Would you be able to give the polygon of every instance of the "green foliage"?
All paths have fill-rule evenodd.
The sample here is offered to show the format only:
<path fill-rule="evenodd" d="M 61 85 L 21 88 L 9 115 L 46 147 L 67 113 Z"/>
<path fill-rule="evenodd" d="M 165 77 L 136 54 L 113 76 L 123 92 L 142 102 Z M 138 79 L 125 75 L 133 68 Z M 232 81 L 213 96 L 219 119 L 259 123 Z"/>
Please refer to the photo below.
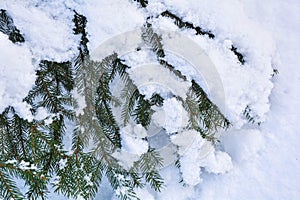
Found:
<path fill-rule="evenodd" d="M 152 105 L 154 105 L 159 106 L 159 107 L 163 105 L 163 102 L 164 100 L 159 94 L 155 93 L 155 95 L 154 93 L 150 99 Z"/>
<path fill-rule="evenodd" d="M 214 135 L 218 130 L 218 128 L 229 128 L 230 123 L 224 116 L 215 104 L 211 102 L 207 95 L 201 87 L 192 79 L 192 85 L 190 89 L 187 93 L 187 97 L 184 101 L 181 97 L 177 97 L 183 104 L 184 107 L 189 114 L 190 127 L 196 130 L 200 133 L 202 137 L 214 142 L 215 140 Z M 181 71 L 174 69 L 176 68 L 164 60 L 165 54 L 161 40 L 162 40 L 160 36 L 152 30 L 151 24 L 147 23 L 143 30 L 142 34 L 142 38 L 145 42 L 157 55 L 157 59 L 160 63 L 160 64 L 168 69 L 178 77 L 187 82 L 187 77 L 180 72 Z"/>
<path fill-rule="evenodd" d="M 163 184 L 163 180 L 158 171 L 159 168 L 162 167 L 162 163 L 163 161 L 158 152 L 157 152 L 153 149 L 149 149 L 147 153 L 142 154 L 139 160 L 135 162 L 133 167 L 132 170 L 134 171 L 138 171 L 142 172 L 143 176 L 142 176 L 145 180 L 145 181 L 150 183 L 150 185 L 154 190 L 159 191 L 160 191 Z"/>
<path fill-rule="evenodd" d="M 24 37 L 23 36 L 20 32 L 16 27 L 14 24 L 12 17 L 7 14 L 6 10 L 1 9 L 0 12 L 0 31 L 9 36 L 9 40 L 10 40 L 14 43 L 20 42 L 21 43 L 25 41 Z"/>
<path fill-rule="evenodd" d="M 17 187 L 15 183 L 5 170 L 2 169 L 7 168 L 7 167 L 5 164 L 1 163 L 0 164 L 0 189 L 1 187 L 0 193 L 0 197 L 7 199 L 10 199 L 23 200 L 24 198 L 23 194 L 20 191 Z"/>
<path fill-rule="evenodd" d="M 54 168 L 57 157 L 61 157 L 64 153 L 58 146 L 57 142 L 53 140 L 53 136 L 47 130 L 52 125 L 44 126 L 35 121 L 29 122 L 23 119 L 16 114 L 14 108 L 8 107 L 0 116 L 0 131 L 1 135 L 0 158 L 0 176 L 5 187 L 0 187 L 0 193 L 2 198 L 6 198 L 25 199 L 25 196 L 18 194 L 20 193 L 15 184 L 12 178 L 21 178 L 29 188 L 26 194 L 26 199 L 34 199 L 40 198 L 45 199 L 48 191 L 46 186 L 49 181 L 48 174 L 51 174 L 51 170 L 47 167 L 47 163 Z M 50 153 L 55 151 L 50 160 L 49 156 Z"/>
<path fill-rule="evenodd" d="M 228 128 L 230 125 L 230 123 L 213 102 L 211 102 L 207 95 L 199 85 L 192 79 L 192 85 L 190 89 L 187 94 L 187 97 L 183 105 L 188 112 L 189 116 L 190 127 L 200 132 L 201 136 L 213 142 L 215 142 L 214 134 L 218 131 L 219 128 Z"/>
<path fill-rule="evenodd" d="M 115 97 L 111 94 L 110 85 L 115 78 L 119 77 L 124 81 L 125 85 L 123 92 L 132 87 L 135 95 L 128 97 L 129 108 L 128 117 L 134 117 L 135 121 L 145 126 L 150 123 L 149 110 L 151 109 L 148 104 L 152 105 L 161 103 L 161 99 L 158 97 L 153 98 L 153 104 L 148 100 L 144 99 L 144 95 L 140 94 L 137 88 L 126 71 L 129 67 L 123 63 L 116 53 L 108 56 L 100 62 L 90 60 L 87 47 L 87 35 L 85 30 L 86 18 L 75 12 L 74 19 L 75 26 L 74 33 L 81 34 L 81 42 L 79 48 L 79 54 L 74 61 L 74 65 L 76 70 L 75 79 L 75 83 L 78 93 L 84 97 L 86 106 L 81 114 L 77 115 L 75 120 L 77 127 L 73 135 L 73 153 L 68 159 L 65 168 L 59 171 L 59 177 L 65 177 L 59 179 L 59 183 L 55 185 L 57 191 L 69 196 L 81 195 L 85 199 L 93 198 L 104 174 L 107 177 L 118 196 L 122 199 L 126 199 L 137 198 L 133 188 L 142 186 L 141 180 L 141 176 L 145 176 L 145 171 L 134 172 L 133 170 L 126 171 L 111 154 L 121 146 L 119 126 L 114 118 L 111 106 Z M 159 182 L 157 174 L 149 174 L 146 181 L 157 188 L 159 187 Z M 83 176 L 89 174 L 93 187 L 87 188 L 83 188 L 87 184 Z M 86 145 L 93 143 L 95 148 L 89 150 Z M 76 174 L 76 177 L 72 178 L 68 177 L 69 174 Z M 78 178 L 77 185 L 72 185 Z M 80 164 L 80 167 L 73 167 Z M 86 151 L 90 153 L 83 153 Z M 156 180 L 158 183 L 154 184 Z M 71 188 L 77 188 L 76 190 Z"/>
<path fill-rule="evenodd" d="M 6 108 L 0 115 L 0 198 L 9 199 L 46 199 L 50 183 L 56 191 L 70 198 L 77 198 L 90 199 L 94 198 L 100 186 L 102 178 L 106 176 L 119 198 L 124 199 L 137 199 L 135 188 L 141 188 L 148 184 L 156 191 L 160 191 L 163 186 L 163 180 L 159 173 L 159 169 L 163 162 L 158 152 L 151 148 L 138 159 L 129 169 L 125 169 L 112 154 L 121 149 L 121 133 L 120 128 L 132 123 L 140 124 L 147 129 L 154 111 L 153 107 L 163 105 L 164 100 L 159 94 L 154 93 L 149 100 L 141 93 L 128 72 L 129 67 L 114 53 L 99 61 L 90 60 L 86 27 L 87 21 L 86 17 L 74 11 L 74 34 L 82 36 L 78 48 L 78 54 L 72 61 L 59 62 L 44 60 L 40 62 L 34 87 L 23 100 L 32 106 L 31 112 L 35 116 L 41 110 L 46 110 L 48 115 L 45 119 L 29 121 L 20 117 L 12 107 Z M 190 123 L 189 127 L 199 131 L 204 138 L 210 139 L 219 128 L 227 128 L 230 123 L 222 114 L 216 105 L 211 102 L 204 91 L 193 79 L 192 84 L 186 99 L 178 98 L 190 115 Z M 165 60 L 165 53 L 160 36 L 151 29 L 151 24 L 147 23 L 143 30 L 142 37 L 144 41 L 155 53 L 160 64 L 184 81 L 188 81 L 186 76 Z M 13 24 L 12 19 L 1 9 L 0 24 L 1 31 L 10 34 L 14 31 L 19 33 Z M 67 130 L 66 125 L 67 123 L 76 125 L 72 136 L 72 149 L 68 152 L 64 150 L 63 137 Z M 119 79 L 124 83 L 120 96 L 125 101 L 121 102 L 111 93 L 111 87 L 115 79 Z M 26 194 L 22 194 L 13 181 L 17 178 L 23 179 L 28 187 Z M 85 107 L 80 110 L 74 94 L 84 99 Z M 120 122 L 116 120 L 113 109 L 120 109 L 122 114 Z M 145 8 L 149 1 L 138 1 Z M 182 26 L 189 25 L 185 22 L 180 22 Z M 176 163 L 179 168 L 180 163 Z"/>
<path fill-rule="evenodd" d="M 95 196 L 98 190 L 99 185 L 101 181 L 102 176 L 104 169 L 101 162 L 97 161 L 95 157 L 89 153 L 84 153 L 76 148 L 75 151 L 72 155 L 67 157 L 64 161 L 66 165 L 58 169 L 57 173 L 57 177 L 54 183 L 54 187 L 56 188 L 55 192 L 60 192 L 69 198 L 72 197 L 76 198 L 81 197 L 85 199 L 89 199 Z"/>
<path fill-rule="evenodd" d="M 135 110 L 133 112 L 133 116 L 134 116 L 136 121 L 138 124 L 142 124 L 143 127 L 147 127 L 150 124 L 151 120 L 151 115 L 152 115 L 154 111 L 151 108 L 152 105 L 150 101 L 145 99 L 145 97 L 144 95 L 140 95 L 137 101 L 137 106 Z"/>
<path fill-rule="evenodd" d="M 38 108 L 43 107 L 47 109 L 50 113 L 63 115 L 72 120 L 73 115 L 73 111 L 68 107 L 72 106 L 72 100 L 70 92 L 74 86 L 74 81 L 72 75 L 71 62 L 66 62 L 58 63 L 52 61 L 42 60 L 39 66 L 39 70 L 36 71 L 37 78 L 35 82 L 35 85 L 24 100 L 32 106 L 34 114 Z"/>
<path fill-rule="evenodd" d="M 75 25 L 75 26 L 73 29 L 75 35 L 81 35 L 81 38 L 79 48 L 78 46 L 79 53 L 78 57 L 75 60 L 75 65 L 81 65 L 82 63 L 85 59 L 85 57 L 89 55 L 89 51 L 87 47 L 88 40 L 87 35 L 87 33 L 85 29 L 86 27 L 87 21 L 86 17 L 74 11 L 74 16 L 73 21 Z"/>

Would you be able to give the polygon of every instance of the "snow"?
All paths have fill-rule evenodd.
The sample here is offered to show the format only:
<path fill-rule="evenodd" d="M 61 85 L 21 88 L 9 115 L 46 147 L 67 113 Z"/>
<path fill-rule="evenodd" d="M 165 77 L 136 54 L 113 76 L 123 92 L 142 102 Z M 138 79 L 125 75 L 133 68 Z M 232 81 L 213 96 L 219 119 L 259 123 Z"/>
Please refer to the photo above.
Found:
<path fill-rule="evenodd" d="M 201 174 L 202 170 L 201 168 L 205 169 L 208 173 L 221 174 L 226 173 L 232 169 L 232 165 L 231 158 L 226 152 L 219 151 L 214 149 L 210 142 L 202 138 L 199 133 L 194 130 L 187 130 L 176 135 L 172 135 L 171 138 L 172 143 L 173 143 L 179 147 L 178 152 L 180 156 L 180 170 L 182 174 L 183 181 L 188 184 L 194 186 L 202 182 Z"/>
<path fill-rule="evenodd" d="M 120 132 L 121 138 L 121 143 L 122 147 L 121 150 L 114 153 L 113 156 L 118 159 L 120 164 L 126 169 L 130 169 L 134 162 L 138 160 L 142 154 L 146 153 L 148 150 L 148 146 L 149 148 L 148 142 L 143 138 L 146 138 L 147 134 L 147 133 L 144 127 L 143 128 L 140 124 L 134 125 L 136 126 L 129 124 L 128 125 L 122 128 Z"/>
<path fill-rule="evenodd" d="M 64 167 L 65 168 L 67 162 L 67 158 L 63 159 L 62 158 L 59 162 L 59 168 L 61 171 Z"/>
<path fill-rule="evenodd" d="M 180 130 L 186 122 L 186 114 L 177 100 L 168 96 L 168 92 L 183 95 L 189 85 L 178 80 L 164 69 L 158 69 L 157 63 L 153 62 L 153 55 L 143 51 L 120 54 L 132 66 L 130 75 L 148 98 L 155 92 L 163 94 L 167 97 L 162 108 L 153 116 L 159 126 L 164 127 L 169 134 L 179 130 L 183 132 L 171 136 L 171 143 L 178 146 L 182 168 L 180 173 L 173 165 L 161 170 L 165 183 L 161 193 L 156 193 L 147 188 L 136 192 L 143 199 L 296 199 L 300 197 L 300 155 L 298 145 L 300 140 L 298 122 L 300 118 L 299 87 L 300 78 L 299 71 L 299 49 L 300 6 L 297 0 L 280 1 L 270 0 L 263 1 L 255 0 L 192 0 L 188 1 L 172 0 L 151 0 L 147 9 L 140 9 L 133 2 L 120 0 L 113 1 L 70 1 L 7 1 L 0 1 L 0 7 L 7 10 L 14 20 L 16 26 L 25 37 L 25 43 L 18 45 L 11 43 L 6 35 L 0 33 L 0 112 L 11 104 L 22 117 L 32 119 L 28 105 L 21 101 L 33 86 L 38 62 L 43 59 L 66 61 L 77 55 L 77 46 L 79 38 L 72 35 L 72 25 L 73 9 L 85 15 L 88 20 L 89 47 L 91 52 L 99 47 L 104 42 L 128 31 L 140 29 L 147 14 L 156 14 L 167 9 L 181 16 L 185 20 L 212 31 L 216 37 L 213 41 L 206 36 L 195 36 L 192 30 L 179 30 L 170 19 L 163 18 L 153 19 L 153 27 L 182 33 L 196 43 L 209 57 L 220 78 L 224 95 L 222 110 L 232 123 L 232 128 L 221 133 L 220 142 L 215 149 L 197 134 L 189 131 Z M 148 133 L 139 125 L 135 126 L 130 125 L 121 130 L 130 134 L 122 134 L 123 150 L 116 155 L 124 165 L 130 166 L 140 155 L 148 150 L 148 144 L 144 139 Z M 165 59 L 175 65 L 191 78 L 196 78 L 193 63 L 169 51 Z M 249 124 L 241 114 L 248 104 L 255 114 L 257 121 L 264 122 L 259 126 Z M 230 49 L 232 44 L 245 56 L 246 64 L 242 66 Z M 96 198 L 112 197 L 107 181 Z M 204 76 L 197 80 L 209 94 L 213 93 L 210 87 L 213 82 L 202 80 Z M 37 117 L 41 119 L 47 117 L 45 110 L 39 110 Z M 114 45 L 117 51 L 123 52 L 124 47 L 116 41 Z M 83 112 L 84 101 L 79 101 L 78 114 Z M 32 169 L 36 169 L 24 161 L 20 166 Z M 51 193 L 48 198 L 59 199 L 65 198 Z M 272 78 L 273 68 L 279 69 L 279 74 Z M 181 171 L 186 187 L 179 183 Z M 124 193 L 123 188 L 116 192 Z M 147 64 L 152 68 L 146 70 Z M 124 152 L 131 156 L 127 157 Z"/>
<path fill-rule="evenodd" d="M 181 131 L 183 128 L 187 126 L 188 122 L 188 114 L 177 99 L 173 97 L 165 100 L 164 101 L 162 108 L 160 108 L 154 113 L 152 117 L 154 124 L 155 124 L 159 127 L 163 127 L 165 129 L 168 134 L 170 134 Z"/>
<path fill-rule="evenodd" d="M 142 94 L 144 94 L 146 99 L 150 99 L 152 95 L 156 93 L 161 95 L 164 98 L 170 96 L 170 94 L 174 95 L 178 95 L 184 98 L 189 87 L 190 83 L 187 82 L 180 79 L 174 75 L 167 69 L 162 67 L 157 64 L 146 64 L 138 66 L 133 64 L 129 66 L 134 66 L 129 71 L 131 77 L 140 90 Z"/>
<path fill-rule="evenodd" d="M 16 45 L 9 41 L 7 36 L 0 32 L 0 49 L 2 50 L 0 56 L 1 63 L 0 64 L 0 112 L 2 113 L 3 110 L 10 105 L 14 107 L 19 115 L 30 120 L 32 117 L 30 111 L 30 106 L 26 103 L 21 101 L 27 96 L 27 94 L 34 84 L 35 78 L 35 68 L 31 61 L 31 53 L 26 45 Z"/>
<path fill-rule="evenodd" d="M 11 14 L 14 20 L 14 23 L 25 37 L 25 41 L 29 46 L 34 58 L 38 61 L 43 59 L 54 60 L 58 62 L 65 61 L 74 56 L 77 51 L 76 42 L 77 41 L 75 37 L 70 37 L 72 34 L 72 10 L 67 10 L 63 3 L 55 3 L 55 1 L 51 1 L 47 4 L 30 1 L 4 1 L 1 5 L 3 9 L 9 10 L 9 14 Z"/>
<path fill-rule="evenodd" d="M 122 150 L 126 151 L 126 152 L 137 155 L 142 155 L 142 154 L 147 152 L 148 148 L 148 142 L 142 139 L 136 138 L 129 133 L 122 131 L 121 132 L 121 138 Z M 139 134 L 137 133 L 136 133 L 134 134 Z"/>

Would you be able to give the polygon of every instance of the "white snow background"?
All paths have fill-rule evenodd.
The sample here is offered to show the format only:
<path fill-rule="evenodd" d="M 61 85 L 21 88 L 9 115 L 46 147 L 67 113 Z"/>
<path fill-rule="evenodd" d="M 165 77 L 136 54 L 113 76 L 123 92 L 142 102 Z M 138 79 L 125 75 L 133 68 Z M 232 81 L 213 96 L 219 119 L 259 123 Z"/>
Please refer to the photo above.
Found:
<path fill-rule="evenodd" d="M 69 60 L 76 54 L 79 38 L 72 35 L 73 22 L 72 24 L 73 8 L 88 18 L 89 47 L 91 52 L 106 40 L 118 34 L 141 27 L 147 14 L 161 12 L 166 8 L 179 15 L 188 21 L 212 31 L 217 37 L 213 40 L 200 36 L 194 36 L 192 30 L 179 30 L 169 19 L 159 19 L 153 22 L 153 26 L 165 29 L 180 31 L 190 37 L 205 50 L 215 65 L 221 77 L 225 93 L 225 113 L 234 125 L 229 131 L 222 133 L 221 141 L 216 150 L 208 156 L 204 163 L 198 163 L 204 168 L 195 170 L 198 176 L 187 180 L 198 182 L 197 186 L 184 186 L 179 183 L 180 178 L 176 167 L 165 168 L 162 172 L 166 184 L 161 193 L 155 193 L 151 190 L 137 190 L 138 195 L 144 200 L 157 199 L 167 200 L 204 199 L 300 199 L 300 137 L 298 125 L 300 118 L 300 94 L 299 90 L 300 80 L 299 60 L 300 52 L 300 3 L 296 0 L 262 0 L 192 0 L 188 1 L 172 0 L 154 0 L 150 2 L 147 11 L 140 9 L 133 3 L 126 0 L 104 1 L 88 0 L 44 1 L 0 0 L 0 9 L 6 9 L 13 18 L 16 26 L 25 35 L 25 43 L 17 45 L 11 43 L 6 35 L 0 33 L 0 111 L 12 104 L 21 115 L 30 119 L 29 107 L 21 102 L 34 83 L 37 64 L 42 59 L 61 61 Z M 264 122 L 259 126 L 249 125 L 241 115 L 242 111 L 249 103 L 256 112 L 259 120 Z M 242 67 L 229 49 L 232 42 L 245 56 L 246 64 Z M 105 181 L 96 199 L 113 199 L 113 193 Z M 51 193 L 48 199 L 66 199 Z M 271 77 L 272 67 L 278 69 L 279 74 Z M 195 165 L 185 166 L 185 171 L 194 170 Z M 187 154 L 193 155 L 197 148 L 192 147 Z M 185 164 L 192 162 L 188 159 Z M 186 178 L 191 174 L 185 173 Z"/>

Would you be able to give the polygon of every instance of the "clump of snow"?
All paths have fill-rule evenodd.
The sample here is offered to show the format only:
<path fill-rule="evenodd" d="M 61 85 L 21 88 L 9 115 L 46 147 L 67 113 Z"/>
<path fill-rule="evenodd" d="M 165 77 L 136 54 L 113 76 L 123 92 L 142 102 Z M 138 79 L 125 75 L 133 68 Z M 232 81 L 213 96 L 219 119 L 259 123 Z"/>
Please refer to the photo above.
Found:
<path fill-rule="evenodd" d="M 35 78 L 35 69 L 31 61 L 32 56 L 26 45 L 17 45 L 8 40 L 8 36 L 0 32 L 0 49 L 2 49 L 0 56 L 1 63 L 0 64 L 0 112 L 2 112 L 5 108 L 9 106 L 13 106 L 18 114 L 22 117 L 26 119 L 32 120 L 32 116 L 30 110 L 30 106 L 22 100 L 27 96 L 27 94 L 34 84 Z"/>
<path fill-rule="evenodd" d="M 193 130 L 189 130 L 187 131 L 183 131 L 177 134 L 171 136 L 171 142 L 176 145 L 179 146 L 178 153 L 180 155 L 184 155 L 186 150 L 187 149 L 193 144 L 197 137 L 199 141 L 198 142 L 199 147 L 203 146 L 204 140 L 200 140 L 199 136 L 198 138 L 199 133 Z"/>
<path fill-rule="evenodd" d="M 136 161 L 140 158 L 140 156 L 148 151 L 149 146 L 148 142 L 144 139 L 147 135 L 147 131 L 140 125 L 132 125 L 128 124 L 128 125 L 121 129 L 120 133 L 121 137 L 121 146 L 122 144 L 121 150 L 117 151 L 113 154 L 114 157 L 118 159 L 120 163 L 124 168 L 129 169 L 133 164 Z"/>
<path fill-rule="evenodd" d="M 53 60 L 59 62 L 68 60 L 76 55 L 78 43 L 76 38 L 73 34 L 73 24 L 72 19 L 74 14 L 72 9 L 67 9 L 63 1 L 47 1 L 47 3 L 26 1 L 8 1 L 2 3 L 3 8 L 8 10 L 12 17 L 16 26 L 25 36 L 25 41 L 32 53 L 35 60 L 44 60 L 42 59 Z"/>
<path fill-rule="evenodd" d="M 147 130 L 140 124 L 138 124 L 133 127 L 133 132 L 137 138 L 145 138 L 147 135 Z"/>
<path fill-rule="evenodd" d="M 133 67 L 128 71 L 131 77 L 139 88 L 142 94 L 144 94 L 147 99 L 151 98 L 152 94 L 156 93 L 160 94 L 164 97 L 167 93 L 180 96 L 184 99 L 186 97 L 186 93 L 191 84 L 190 82 L 184 81 L 176 76 L 171 72 L 167 69 L 157 64 L 146 64 L 142 65 Z"/>
<path fill-rule="evenodd" d="M 38 120 L 42 120 L 48 117 L 49 115 L 48 111 L 43 107 L 39 107 L 36 112 L 35 119 Z"/>
<path fill-rule="evenodd" d="M 23 160 L 21 160 L 20 164 L 19 162 L 19 167 L 20 169 L 25 171 L 26 170 L 37 170 L 37 168 L 34 164 L 30 164 L 30 163 Z"/>
<path fill-rule="evenodd" d="M 161 174 L 164 180 L 165 184 L 160 193 L 156 193 L 155 195 L 155 199 L 161 200 L 174 199 L 178 200 L 197 199 L 197 195 L 195 193 L 194 187 L 189 185 L 187 185 L 183 186 L 183 184 L 178 182 L 180 182 L 182 178 L 177 168 L 173 165 L 174 166 L 169 166 L 168 168 L 161 170 Z"/>
<path fill-rule="evenodd" d="M 166 132 L 169 134 L 181 131 L 183 128 L 187 126 L 188 122 L 188 114 L 177 99 L 173 97 L 165 100 L 164 101 L 162 108 L 160 108 L 154 113 L 152 117 L 153 121 L 157 126 L 165 128 Z"/>
<path fill-rule="evenodd" d="M 9 160 L 4 163 L 6 164 L 16 164 L 18 161 L 14 159 L 13 160 Z"/>
<path fill-rule="evenodd" d="M 86 181 L 88 186 L 93 186 L 93 182 L 91 180 L 92 174 L 89 174 L 84 176 L 84 180 Z"/>
<path fill-rule="evenodd" d="M 204 168 L 208 172 L 218 174 L 227 172 L 233 168 L 230 156 L 227 153 L 219 151 L 215 151 L 214 147 L 210 143 L 210 142 L 202 138 L 198 132 L 194 130 L 188 130 L 178 134 L 171 136 L 171 141 L 179 148 L 178 152 L 180 156 L 180 163 L 181 165 L 180 170 L 182 173 L 182 177 L 185 182 L 190 185 L 194 186 L 202 182 L 201 173 L 201 167 Z"/>
<path fill-rule="evenodd" d="M 136 138 L 131 135 L 128 135 L 128 133 L 125 133 L 121 131 L 121 138 L 122 150 L 127 152 L 131 154 L 138 155 L 142 155 L 142 154 L 147 152 L 148 148 L 148 142 L 142 139 Z"/>
<path fill-rule="evenodd" d="M 181 165 L 180 170 L 182 173 L 182 177 L 185 183 L 186 183 L 193 186 L 199 184 L 202 180 L 200 176 L 201 174 L 201 169 L 199 165 L 199 150 L 203 145 L 204 141 L 202 137 L 194 130 L 186 131 L 186 132 L 190 132 L 189 136 L 193 134 L 193 141 L 189 146 L 183 145 L 184 146 L 179 146 L 179 148 L 183 154 L 181 155 L 180 162 Z M 174 136 L 172 141 L 174 141 L 174 138 L 176 138 L 176 136 Z"/>
<path fill-rule="evenodd" d="M 202 160 L 200 166 L 205 168 L 206 171 L 212 173 L 218 174 L 222 174 L 227 172 L 231 170 L 233 168 L 233 164 L 232 163 L 231 158 L 226 152 L 218 151 L 212 151 L 206 158 Z"/>
<path fill-rule="evenodd" d="M 88 22 L 87 25 L 87 29 L 89 36 L 89 48 L 91 52 L 101 45 L 105 41 L 110 39 L 119 34 L 125 33 L 127 31 L 135 30 L 140 28 L 144 22 L 144 17 L 140 10 L 133 4 L 130 1 L 117 0 L 113 1 L 87 1 L 81 2 L 81 6 L 78 6 L 78 10 L 87 17 Z M 122 49 L 123 44 L 118 41 L 115 41 L 116 48 L 112 51 L 117 51 L 118 49 Z"/>

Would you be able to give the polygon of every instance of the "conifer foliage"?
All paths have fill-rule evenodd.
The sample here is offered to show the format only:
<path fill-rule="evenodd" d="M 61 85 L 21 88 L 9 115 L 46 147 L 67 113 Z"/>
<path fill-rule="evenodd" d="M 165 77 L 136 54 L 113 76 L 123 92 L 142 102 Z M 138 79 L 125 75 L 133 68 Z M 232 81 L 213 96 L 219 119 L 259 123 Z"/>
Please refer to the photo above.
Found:
<path fill-rule="evenodd" d="M 6 12 L 6 10 L 1 9 L 0 12 L 0 31 L 9 36 L 9 40 L 10 40 L 14 43 L 20 42 L 21 43 L 25 41 L 23 36 L 20 32 L 16 27 L 14 24 L 13 20 L 10 15 Z"/>
<path fill-rule="evenodd" d="M 162 167 L 163 160 L 155 149 L 150 146 L 147 152 L 143 153 L 129 168 L 125 168 L 113 154 L 122 150 L 122 133 L 121 129 L 129 123 L 140 124 L 147 130 L 154 112 L 153 106 L 162 106 L 165 99 L 155 92 L 149 100 L 141 92 L 132 80 L 128 71 L 130 67 L 115 53 L 109 55 L 101 61 L 95 61 L 90 58 L 86 25 L 88 21 L 86 17 L 74 11 L 74 26 L 73 33 L 81 38 L 78 48 L 78 55 L 72 61 L 60 62 L 42 60 L 37 71 L 35 85 L 24 99 L 32 107 L 31 112 L 35 117 L 42 111 L 46 111 L 49 115 L 42 119 L 29 121 L 20 117 L 13 107 L 7 107 L 0 115 L 0 198 L 9 199 L 46 199 L 50 184 L 56 192 L 74 198 L 93 199 L 98 192 L 103 176 L 106 176 L 119 199 L 136 199 L 135 188 L 142 188 L 147 184 L 156 191 L 160 191 L 163 185 L 163 180 L 159 173 L 159 168 Z M 230 124 L 218 108 L 208 97 L 201 87 L 195 80 L 191 80 L 191 86 L 187 92 L 186 100 L 178 96 L 177 98 L 189 114 L 189 124 L 187 129 L 194 129 L 205 138 L 214 141 L 214 134 L 221 128 L 227 128 Z M 182 80 L 188 81 L 186 76 L 166 61 L 161 37 L 152 29 L 151 24 L 147 22 L 141 36 L 144 42 L 155 53 L 159 63 Z M 24 42 L 24 38 L 13 24 L 13 20 L 5 11 L 1 9 L 0 22 L 0 31 L 8 35 L 12 42 Z M 123 83 L 124 87 L 121 92 L 122 103 L 114 97 L 110 86 L 115 79 L 120 79 Z M 65 150 L 63 140 L 67 130 L 67 123 L 75 126 L 72 137 L 72 146 L 71 151 Z M 29 190 L 24 194 L 20 191 L 15 182 L 17 178 L 23 179 Z M 120 105 L 121 115 L 121 122 L 116 119 L 113 110 L 113 106 L 117 101 Z M 79 103 L 74 95 L 83 97 L 85 105 L 81 110 Z M 146 7 L 148 1 L 138 0 L 142 7 Z"/>

